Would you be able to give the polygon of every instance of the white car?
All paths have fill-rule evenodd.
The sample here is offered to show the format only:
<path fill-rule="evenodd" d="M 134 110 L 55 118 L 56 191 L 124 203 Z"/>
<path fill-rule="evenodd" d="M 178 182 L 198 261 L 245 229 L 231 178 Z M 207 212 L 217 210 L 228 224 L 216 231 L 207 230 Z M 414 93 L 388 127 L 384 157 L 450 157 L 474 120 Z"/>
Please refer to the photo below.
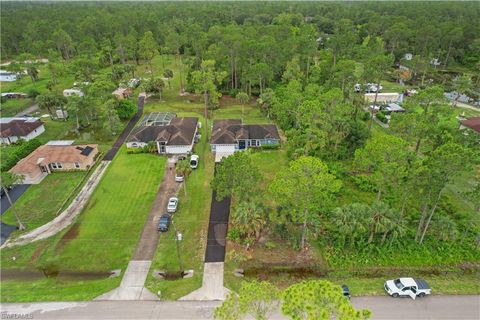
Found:
<path fill-rule="evenodd" d="M 179 199 L 175 197 L 171 197 L 168 202 L 167 208 L 167 212 L 170 213 L 172 213 L 176 212 L 178 205 Z"/>
<path fill-rule="evenodd" d="M 199 156 L 194 154 L 190 158 L 190 166 L 192 169 L 196 169 L 198 167 L 199 161 Z"/>
<path fill-rule="evenodd" d="M 427 295 L 431 294 L 431 289 L 426 281 L 420 279 L 408 278 L 400 278 L 393 280 L 387 280 L 384 285 L 385 289 L 390 296 L 395 297 L 408 296 L 414 299 L 418 296 L 419 297 L 423 297 Z"/>
<path fill-rule="evenodd" d="M 175 175 L 175 181 L 178 182 L 183 182 L 184 180 L 184 176 L 177 173 Z"/>

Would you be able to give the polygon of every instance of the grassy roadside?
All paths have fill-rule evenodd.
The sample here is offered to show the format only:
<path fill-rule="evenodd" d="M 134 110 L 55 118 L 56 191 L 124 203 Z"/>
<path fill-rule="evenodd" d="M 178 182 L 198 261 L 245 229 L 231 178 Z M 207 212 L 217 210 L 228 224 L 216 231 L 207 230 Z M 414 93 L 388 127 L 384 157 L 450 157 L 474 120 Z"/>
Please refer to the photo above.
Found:
<path fill-rule="evenodd" d="M 123 147 L 110 166 L 94 192 L 85 210 L 70 228 L 51 238 L 24 246 L 2 250 L 1 264 L 3 269 L 20 269 L 36 271 L 40 268 L 55 268 L 61 271 L 88 272 L 106 272 L 119 268 L 124 270 L 130 259 L 163 176 L 166 158 L 148 154 L 127 155 Z M 50 301 L 89 300 L 118 285 L 121 278 L 98 280 L 70 280 L 41 278 L 30 280 L 7 280 L 0 283 L 2 302 L 21 301 Z"/>

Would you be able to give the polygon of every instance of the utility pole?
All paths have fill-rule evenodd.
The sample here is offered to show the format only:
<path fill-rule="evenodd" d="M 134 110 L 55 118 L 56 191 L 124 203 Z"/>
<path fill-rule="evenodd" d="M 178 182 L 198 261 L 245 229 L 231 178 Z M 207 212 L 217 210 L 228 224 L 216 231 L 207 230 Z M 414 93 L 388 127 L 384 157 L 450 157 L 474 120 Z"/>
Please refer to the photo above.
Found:
<path fill-rule="evenodd" d="M 180 254 L 179 241 L 179 234 L 173 221 L 173 218 L 172 221 L 172 226 L 174 227 L 175 235 L 176 246 L 177 254 L 178 261 L 179 261 L 180 270 L 183 274 L 184 270 L 183 265 Z"/>

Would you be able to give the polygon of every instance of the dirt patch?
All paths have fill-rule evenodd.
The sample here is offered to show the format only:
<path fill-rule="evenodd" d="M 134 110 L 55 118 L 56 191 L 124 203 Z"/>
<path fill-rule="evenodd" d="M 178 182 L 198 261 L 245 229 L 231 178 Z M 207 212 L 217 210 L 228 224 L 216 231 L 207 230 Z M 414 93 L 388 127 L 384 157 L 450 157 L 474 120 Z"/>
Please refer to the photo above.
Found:
<path fill-rule="evenodd" d="M 36 262 L 36 261 L 40 255 L 43 250 L 45 246 L 43 245 L 39 245 L 32 255 L 30 259 L 31 264 L 32 263 Z"/>
<path fill-rule="evenodd" d="M 57 254 L 61 252 L 61 251 L 68 242 L 74 239 L 78 236 L 80 224 L 77 222 L 66 232 L 57 244 L 55 250 Z"/>
<path fill-rule="evenodd" d="M 38 269 L 3 269 L 0 271 L 1 277 L 1 281 L 13 280 L 26 281 L 36 280 L 40 279 L 49 278 L 53 278 L 61 280 L 92 280 L 105 279 L 109 277 L 111 273 L 110 272 L 92 271 L 60 271 L 56 268 L 48 267 L 50 268 Z"/>

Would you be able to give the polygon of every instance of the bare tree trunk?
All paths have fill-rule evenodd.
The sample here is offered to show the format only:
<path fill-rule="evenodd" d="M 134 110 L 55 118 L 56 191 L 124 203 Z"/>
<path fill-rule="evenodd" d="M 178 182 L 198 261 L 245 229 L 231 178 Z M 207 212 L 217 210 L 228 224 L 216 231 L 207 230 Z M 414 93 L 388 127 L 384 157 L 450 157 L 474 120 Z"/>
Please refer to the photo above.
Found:
<path fill-rule="evenodd" d="M 449 45 L 447 52 L 447 53 L 444 64 L 444 68 L 446 68 L 448 63 L 448 59 L 449 61 L 452 45 L 452 41 L 454 40 L 450 40 Z"/>
<path fill-rule="evenodd" d="M 306 238 L 307 228 L 307 219 L 308 209 L 305 209 L 304 214 L 304 219 L 302 229 L 301 247 L 303 250 L 305 247 Z"/>
<path fill-rule="evenodd" d="M 427 231 L 434 213 L 435 213 L 437 207 L 442 191 L 440 191 L 433 207 L 426 223 L 420 239 L 420 242 L 418 243 L 422 244 L 425 235 Z"/>
<path fill-rule="evenodd" d="M 418 155 L 421 143 L 422 138 L 420 136 L 417 140 L 415 149 L 415 153 Z"/>
<path fill-rule="evenodd" d="M 380 81 L 377 81 L 379 82 L 375 84 L 376 86 L 375 96 L 374 100 L 374 104 L 372 108 L 371 109 L 371 118 L 369 124 L 369 129 L 370 131 L 372 126 L 374 115 L 374 108 L 376 107 L 377 103 L 378 93 L 380 85 Z"/>
<path fill-rule="evenodd" d="M 208 100 L 208 94 L 207 90 L 204 90 L 204 108 L 205 126 L 205 133 L 206 139 L 208 142 L 209 137 L 208 136 Z"/>
<path fill-rule="evenodd" d="M 425 219 L 428 206 L 428 205 L 429 204 L 425 203 L 422 209 L 422 213 L 418 224 L 416 233 L 415 237 L 415 241 L 418 241 L 419 237 L 420 237 L 421 231 L 423 227 Z"/>

